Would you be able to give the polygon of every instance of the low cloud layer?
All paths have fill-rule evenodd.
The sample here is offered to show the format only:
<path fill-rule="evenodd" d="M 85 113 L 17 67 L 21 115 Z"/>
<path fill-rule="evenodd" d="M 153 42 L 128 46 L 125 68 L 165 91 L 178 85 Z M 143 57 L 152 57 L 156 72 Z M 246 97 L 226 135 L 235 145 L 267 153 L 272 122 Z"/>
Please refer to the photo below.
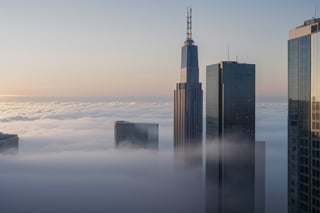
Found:
<path fill-rule="evenodd" d="M 204 207 L 204 186 L 202 180 L 202 171 L 198 168 L 186 170 L 176 169 L 172 149 L 172 126 L 173 108 L 172 103 L 164 102 L 122 101 L 96 102 L 69 101 L 59 102 L 42 102 L 6 102 L 0 103 L 0 131 L 7 133 L 17 133 L 20 138 L 19 154 L 15 156 L 7 155 L 0 155 L 0 166 L 2 170 L 0 175 L 1 195 L 1 212 L 123 212 L 200 212 Z M 285 175 L 286 147 L 286 105 L 282 104 L 258 103 L 256 117 L 257 132 L 256 139 L 266 141 L 267 153 L 267 201 L 266 206 L 272 206 L 276 203 L 278 209 L 268 207 L 270 212 L 286 209 L 284 197 L 273 199 L 274 195 L 283 196 Z M 115 120 L 126 120 L 136 122 L 151 122 L 159 123 L 159 152 L 150 152 L 146 150 L 114 150 L 113 127 Z M 278 205 L 276 200 L 284 202 Z"/>
<path fill-rule="evenodd" d="M 256 116 L 256 140 L 266 141 L 266 212 L 287 212 L 287 103 L 270 103 L 260 103 L 257 105 Z"/>
<path fill-rule="evenodd" d="M 0 165 L 2 171 L 0 176 L 1 186 L 1 212 L 151 212 L 195 212 L 202 207 L 202 190 L 200 173 L 199 169 L 176 171 L 171 162 L 171 156 L 165 153 L 157 154 L 145 150 L 125 151 L 107 150 L 109 151 L 68 151 L 56 153 L 36 154 L 13 156 L 1 156 Z"/>
<path fill-rule="evenodd" d="M 28 151 L 36 152 L 43 151 L 87 150 L 113 148 L 113 125 L 116 120 L 125 120 L 137 122 L 146 122 L 159 123 L 160 127 L 160 143 L 163 148 L 169 149 L 172 137 L 172 129 L 168 129 L 172 127 L 172 111 L 170 103 L 136 102 L 104 102 L 100 103 L 82 102 L 64 102 L 60 103 L 54 102 L 11 102 L 7 103 L 0 103 L 1 110 L 0 119 L 0 128 L 2 132 L 14 133 L 18 133 L 20 138 L 21 152 Z"/>

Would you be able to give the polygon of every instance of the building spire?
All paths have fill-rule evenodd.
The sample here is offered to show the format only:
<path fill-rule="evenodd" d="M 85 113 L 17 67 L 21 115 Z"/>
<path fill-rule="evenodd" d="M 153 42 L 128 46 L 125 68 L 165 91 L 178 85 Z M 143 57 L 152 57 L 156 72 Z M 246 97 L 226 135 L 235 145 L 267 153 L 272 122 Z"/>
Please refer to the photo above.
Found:
<path fill-rule="evenodd" d="M 192 36 L 192 8 L 189 8 L 188 6 L 187 11 L 187 34 L 186 32 L 187 36 L 186 40 L 189 44 L 189 42 L 193 43 Z"/>

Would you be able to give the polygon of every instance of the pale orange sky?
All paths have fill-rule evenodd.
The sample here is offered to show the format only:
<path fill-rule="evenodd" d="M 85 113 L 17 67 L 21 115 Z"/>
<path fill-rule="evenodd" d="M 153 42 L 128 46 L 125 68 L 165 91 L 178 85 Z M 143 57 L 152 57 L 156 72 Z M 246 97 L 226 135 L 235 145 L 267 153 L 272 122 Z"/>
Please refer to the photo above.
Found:
<path fill-rule="evenodd" d="M 173 2 L 168 0 L 162 1 L 105 1 L 91 0 L 93 1 L 66 1 L 55 1 L 49 2 L 33 1 L 14 3 L 9 1 L 1 6 L 0 21 L 1 27 L 0 71 L 2 78 L 0 89 L 0 95 L 70 96 L 172 96 L 175 85 L 179 80 L 181 50 L 185 37 L 185 19 L 186 7 L 191 4 L 193 8 L 193 37 L 199 48 L 200 79 L 205 91 L 205 65 L 216 63 L 222 60 L 227 60 L 227 47 L 229 42 L 231 60 L 238 58 L 239 62 L 256 64 L 256 88 L 258 96 L 285 96 L 287 88 L 287 40 L 289 31 L 299 25 L 312 16 L 313 1 L 290 1 L 291 5 L 288 9 L 286 2 L 280 3 L 276 1 L 260 2 L 250 0 L 240 1 L 189 1 Z"/>

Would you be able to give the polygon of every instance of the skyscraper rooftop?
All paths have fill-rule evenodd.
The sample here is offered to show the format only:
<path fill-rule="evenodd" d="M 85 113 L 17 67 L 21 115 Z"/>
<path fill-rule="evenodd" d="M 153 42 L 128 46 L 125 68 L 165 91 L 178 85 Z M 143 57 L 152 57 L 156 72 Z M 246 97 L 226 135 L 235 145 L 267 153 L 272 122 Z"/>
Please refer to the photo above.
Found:
<path fill-rule="evenodd" d="M 290 31 L 289 36 L 290 39 L 292 39 L 300 37 L 314 33 L 318 32 L 320 29 L 319 24 L 320 26 L 320 18 L 313 18 L 315 19 L 306 20 L 303 25 L 301 25 Z"/>

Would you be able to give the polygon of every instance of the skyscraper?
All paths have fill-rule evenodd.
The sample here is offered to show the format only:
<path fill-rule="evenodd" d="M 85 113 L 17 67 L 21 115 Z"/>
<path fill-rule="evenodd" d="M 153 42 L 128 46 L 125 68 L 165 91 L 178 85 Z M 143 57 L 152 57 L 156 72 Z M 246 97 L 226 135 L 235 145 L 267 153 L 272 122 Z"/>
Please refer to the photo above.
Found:
<path fill-rule="evenodd" d="M 255 64 L 241 64 L 237 62 L 224 61 L 220 63 L 207 66 L 206 87 L 206 131 L 207 139 L 221 138 L 232 134 L 241 135 L 254 141 L 255 137 Z"/>
<path fill-rule="evenodd" d="M 255 64 L 241 64 L 237 62 L 224 61 L 220 63 L 207 66 L 206 75 L 206 134 L 207 138 L 206 149 L 206 213 L 233 213 L 239 211 L 249 213 L 253 213 L 255 208 Z"/>
<path fill-rule="evenodd" d="M 310 20 L 305 21 L 303 25 L 299 26 L 295 29 L 290 31 L 288 43 L 288 212 L 293 213 L 297 212 L 304 213 L 311 213 L 320 212 L 320 32 L 320 19 L 315 18 Z"/>
<path fill-rule="evenodd" d="M 177 83 L 174 93 L 174 145 L 175 153 L 180 152 L 183 156 L 192 145 L 202 145 L 202 118 L 203 96 L 201 83 L 199 81 L 198 54 L 198 49 L 192 38 L 192 10 L 188 8 L 187 17 L 187 36 L 182 49 L 180 83 Z"/>
<path fill-rule="evenodd" d="M 134 123 L 126 121 L 116 121 L 114 127 L 114 134 L 115 146 L 118 148 L 124 147 L 137 148 L 154 149 L 158 149 L 159 138 L 158 133 L 159 129 L 159 125 L 155 123 Z"/>

